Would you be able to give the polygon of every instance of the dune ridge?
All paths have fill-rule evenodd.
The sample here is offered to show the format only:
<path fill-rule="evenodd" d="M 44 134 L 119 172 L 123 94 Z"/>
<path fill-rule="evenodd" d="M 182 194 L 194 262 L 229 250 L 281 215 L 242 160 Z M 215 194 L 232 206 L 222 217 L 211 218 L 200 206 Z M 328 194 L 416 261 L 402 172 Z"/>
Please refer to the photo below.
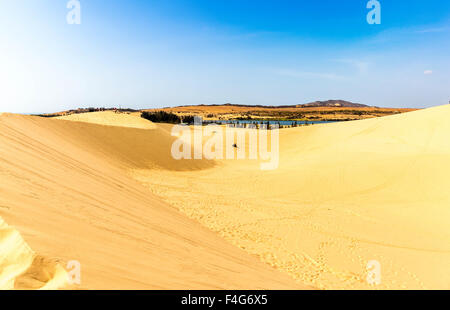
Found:
<path fill-rule="evenodd" d="M 104 111 L 102 112 L 94 112 L 74 114 L 67 115 L 65 116 L 55 117 L 55 119 L 61 119 L 70 121 L 81 122 L 85 122 L 102 125 L 109 126 L 113 126 L 133 128 L 144 129 L 155 129 L 156 127 L 153 123 L 140 117 L 140 112 L 124 112 Z"/>
<path fill-rule="evenodd" d="M 131 174 L 156 194 L 226 239 L 269 264 L 283 270 L 302 282 L 322 289 L 450 289 L 450 198 L 447 190 L 450 186 L 450 105 L 375 119 L 280 130 L 280 167 L 273 171 L 260 171 L 258 162 L 248 160 L 219 162 L 210 170 L 171 173 L 161 170 L 134 169 Z M 367 266 L 372 259 L 380 262 L 382 269 L 382 283 L 374 287 L 367 280 Z"/>
<path fill-rule="evenodd" d="M 375 119 L 280 130 L 280 166 L 274 171 L 260 171 L 259 160 L 174 160 L 169 152 L 175 137 L 170 136 L 171 125 L 157 124 L 151 129 L 133 128 L 121 120 L 116 127 L 105 114 L 108 125 L 98 124 L 101 114 L 90 120 L 88 112 L 81 122 L 5 114 L 0 117 L 0 176 L 1 180 L 0 215 L 19 230 L 33 249 L 39 253 L 65 261 L 75 259 L 83 264 L 83 288 L 244 288 L 397 289 L 448 289 L 450 285 L 450 198 L 447 193 L 450 183 L 450 105 Z M 368 263 L 374 260 L 381 264 L 381 284 L 373 285 L 367 281 Z"/>
<path fill-rule="evenodd" d="M 256 258 L 233 246 L 163 201 L 127 175 L 124 167 L 138 167 L 147 169 L 198 170 L 210 166 L 206 163 L 176 162 L 167 156 L 166 146 L 170 146 L 170 133 L 163 128 L 152 130 L 110 126 L 28 116 L 5 114 L 0 117 L 0 216 L 17 229 L 32 249 L 42 257 L 53 257 L 62 262 L 77 260 L 81 265 L 81 284 L 70 288 L 81 289 L 284 289 L 308 288 L 301 283 L 293 281 L 290 277 L 262 263 Z M 30 274 L 37 273 L 43 261 L 34 259 L 35 267 L 16 283 L 27 283 Z M 32 260 L 32 252 L 26 251 L 26 261 L 16 275 L 25 270 Z"/>

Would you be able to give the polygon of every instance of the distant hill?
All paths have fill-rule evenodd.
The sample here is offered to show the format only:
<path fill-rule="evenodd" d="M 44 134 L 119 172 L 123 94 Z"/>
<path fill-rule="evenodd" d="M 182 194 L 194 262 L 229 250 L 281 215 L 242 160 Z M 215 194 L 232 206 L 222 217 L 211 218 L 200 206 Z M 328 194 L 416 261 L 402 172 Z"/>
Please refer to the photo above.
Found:
<path fill-rule="evenodd" d="M 383 108 L 356 103 L 343 100 L 327 100 L 325 101 L 317 101 L 304 104 L 272 106 L 236 104 L 229 103 L 221 104 L 210 104 L 190 105 L 171 107 L 138 110 L 117 108 L 81 108 L 57 113 L 45 114 L 39 116 L 50 117 L 65 116 L 75 114 L 81 114 L 89 112 L 105 112 L 110 111 L 120 114 L 124 113 L 131 114 L 139 114 L 145 111 L 152 112 L 161 110 L 170 113 L 174 113 L 179 117 L 185 117 L 200 116 L 205 120 L 236 120 L 243 119 L 247 120 L 251 119 L 256 120 L 287 120 L 310 121 L 345 121 L 379 117 L 413 111 L 416 109 L 398 108 Z"/>
<path fill-rule="evenodd" d="M 319 121 L 342 121 L 357 120 L 384 116 L 412 111 L 415 109 L 395 108 L 384 108 L 374 107 L 342 100 L 330 100 L 326 101 L 318 101 L 305 104 L 274 106 L 252 105 L 233 104 L 229 103 L 223 104 L 181 106 L 175 107 L 169 107 L 161 109 L 150 109 L 147 111 L 156 111 L 161 110 L 181 116 L 190 116 L 195 115 L 200 116 L 205 120 L 278 120 Z"/>
<path fill-rule="evenodd" d="M 309 103 L 304 104 L 290 105 L 280 105 L 276 106 L 270 105 L 257 105 L 235 104 L 228 103 L 224 104 L 211 104 L 189 105 L 185 105 L 174 107 L 175 108 L 198 107 L 229 107 L 252 108 L 280 109 L 293 108 L 309 108 L 332 107 L 336 107 L 359 108 L 366 108 L 371 106 L 362 104 L 349 102 L 344 100 L 328 100 L 326 101 L 317 101 Z M 166 109 L 174 109 L 168 107 Z"/>
<path fill-rule="evenodd" d="M 338 100 L 328 100 L 326 101 L 317 101 L 305 104 L 296 105 L 296 107 L 302 108 L 303 107 L 352 107 L 356 108 L 369 107 L 369 106 L 363 104 L 348 102 L 350 101 Z"/>

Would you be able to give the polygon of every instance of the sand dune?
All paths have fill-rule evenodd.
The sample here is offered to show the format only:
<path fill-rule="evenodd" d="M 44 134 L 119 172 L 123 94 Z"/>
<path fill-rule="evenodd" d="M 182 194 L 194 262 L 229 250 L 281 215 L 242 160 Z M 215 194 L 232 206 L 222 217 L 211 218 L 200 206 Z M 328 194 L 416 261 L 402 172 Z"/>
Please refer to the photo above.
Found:
<path fill-rule="evenodd" d="M 56 289 L 68 286 L 66 272 L 58 262 L 36 255 L 23 239 L 18 231 L 7 225 L 0 217 L 0 289 Z"/>
<path fill-rule="evenodd" d="M 167 157 L 165 146 L 170 145 L 170 135 L 165 129 L 149 130 L 108 126 L 27 116 L 5 114 L 0 117 L 0 216 L 20 233 L 30 248 L 15 234 L 12 247 L 5 247 L 2 239 L 2 263 L 0 270 L 2 287 L 37 288 L 37 283 L 32 281 L 33 277 L 39 279 L 53 265 L 42 257 L 55 258 L 64 267 L 69 260 L 78 260 L 81 265 L 81 285 L 73 288 L 92 289 L 190 289 L 301 288 L 305 287 L 220 238 L 217 234 L 208 230 L 179 212 L 126 175 L 124 168 L 197 170 L 210 166 L 206 163 L 176 162 Z"/>
<path fill-rule="evenodd" d="M 410 113 L 368 120 L 280 130 L 280 166 L 274 171 L 261 171 L 257 160 L 174 160 L 169 153 L 174 139 L 170 134 L 171 125 L 152 124 L 150 129 L 133 128 L 133 119 L 121 120 L 121 115 L 93 114 L 93 121 L 87 113 L 75 122 L 5 114 L 0 117 L 0 216 L 19 231 L 31 248 L 44 257 L 57 258 L 63 267 L 67 260 L 79 260 L 82 265 L 82 288 L 156 288 L 171 289 L 202 288 L 304 288 L 308 286 L 327 289 L 446 289 L 450 288 L 450 197 L 447 192 L 450 184 L 450 105 Z M 381 266 L 381 283 L 377 286 L 367 284 L 367 262 L 377 260 Z M 27 262 L 15 274 L 22 273 L 32 257 L 27 254 Z"/>
<path fill-rule="evenodd" d="M 159 196 L 233 243 L 303 282 L 319 288 L 332 289 L 405 289 L 450 289 L 450 197 L 447 192 L 450 185 L 450 105 L 377 119 L 280 130 L 280 167 L 273 171 L 260 171 L 258 163 L 250 161 L 222 161 L 209 170 L 172 173 L 165 171 L 134 170 L 133 175 Z M 382 283 L 375 287 L 367 283 L 367 263 L 376 259 L 381 265 Z"/>
<path fill-rule="evenodd" d="M 156 127 L 154 124 L 140 117 L 140 113 L 136 112 L 122 112 L 106 111 L 101 112 L 96 112 L 75 114 L 71 114 L 66 116 L 56 117 L 56 119 L 62 119 L 71 121 L 84 122 L 95 124 L 110 126 L 114 126 L 134 128 L 145 129 L 155 129 Z"/>

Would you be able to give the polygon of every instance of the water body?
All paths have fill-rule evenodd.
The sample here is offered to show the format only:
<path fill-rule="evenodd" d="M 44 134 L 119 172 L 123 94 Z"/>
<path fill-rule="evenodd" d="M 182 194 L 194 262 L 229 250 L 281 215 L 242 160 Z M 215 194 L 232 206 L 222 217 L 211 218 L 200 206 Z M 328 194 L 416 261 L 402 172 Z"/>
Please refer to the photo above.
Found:
<path fill-rule="evenodd" d="M 204 120 L 203 123 L 212 124 L 212 123 L 219 124 L 232 124 L 236 125 L 255 124 L 266 124 L 268 123 L 272 125 L 277 124 L 281 126 L 293 126 L 295 123 L 297 126 L 304 125 L 311 125 L 318 124 L 333 123 L 337 121 L 278 121 L 274 120 L 274 121 L 252 120 Z"/>

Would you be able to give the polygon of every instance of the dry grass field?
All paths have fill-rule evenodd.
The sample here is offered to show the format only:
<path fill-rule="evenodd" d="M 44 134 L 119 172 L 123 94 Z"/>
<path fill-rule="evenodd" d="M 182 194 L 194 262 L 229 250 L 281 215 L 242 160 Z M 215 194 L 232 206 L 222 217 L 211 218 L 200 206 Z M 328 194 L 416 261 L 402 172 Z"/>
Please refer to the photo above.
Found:
<path fill-rule="evenodd" d="M 414 111 L 415 109 L 393 108 L 361 107 L 275 107 L 227 105 L 220 105 L 214 106 L 210 105 L 200 106 L 189 106 L 159 109 L 152 109 L 146 111 L 156 111 L 161 110 L 174 113 L 181 116 L 188 115 L 196 115 L 201 116 L 206 120 L 252 119 L 277 120 L 324 121 L 358 120 L 391 115 Z"/>

